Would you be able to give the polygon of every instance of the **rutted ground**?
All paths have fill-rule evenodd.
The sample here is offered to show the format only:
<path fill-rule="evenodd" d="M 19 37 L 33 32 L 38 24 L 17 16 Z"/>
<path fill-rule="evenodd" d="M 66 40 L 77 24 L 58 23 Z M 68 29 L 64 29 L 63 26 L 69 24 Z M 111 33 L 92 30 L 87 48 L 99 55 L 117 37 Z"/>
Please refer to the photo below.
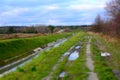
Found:
<path fill-rule="evenodd" d="M 48 75 L 50 72 L 50 71 L 57 62 L 61 55 L 65 52 L 72 46 L 82 38 L 85 34 L 82 32 L 79 33 L 75 35 L 67 41 L 61 45 L 46 52 L 44 52 L 39 56 L 35 59 L 32 60 L 32 62 L 28 63 L 24 66 L 17 69 L 18 70 L 14 72 L 4 76 L 1 78 L 0 79 L 2 80 L 6 80 L 10 79 L 14 80 L 18 79 L 16 80 L 34 80 L 32 79 L 37 80 L 39 80 L 44 77 Z M 15 75 L 17 76 L 14 76 Z"/>
<path fill-rule="evenodd" d="M 81 54 L 83 52 L 83 50 L 85 51 L 84 49 L 85 49 L 85 47 L 83 47 L 83 44 L 81 44 L 82 43 L 82 41 L 85 41 L 85 39 L 84 40 L 85 36 L 82 39 L 80 42 L 77 42 L 77 44 L 73 46 L 71 48 L 61 56 L 61 58 L 58 61 L 56 65 L 54 65 L 54 67 L 52 69 L 49 75 L 43 78 L 42 80 L 57 80 L 58 79 L 58 80 L 62 80 L 65 79 L 65 80 L 75 80 L 75 79 L 81 79 L 81 78 L 84 78 L 85 80 L 86 76 L 88 75 L 84 72 L 83 73 L 82 72 L 79 72 L 77 71 L 77 72 L 76 71 L 74 72 L 74 70 L 80 69 L 80 67 L 79 66 L 81 66 L 79 63 L 79 66 L 78 65 L 76 66 L 76 64 L 78 64 L 78 61 L 77 61 L 79 58 L 82 58 L 82 57 L 80 57 L 82 54 Z M 72 69 L 65 70 L 64 68 L 68 67 L 67 68 L 72 68 Z M 70 70 L 72 71 L 73 70 L 73 72 L 72 73 L 69 73 Z M 81 74 L 81 76 L 77 75 L 76 74 Z M 85 70 L 86 67 L 83 68 L 81 68 Z M 84 76 L 82 75 L 83 74 L 85 73 L 85 75 Z M 84 64 L 82 64 L 82 67 Z M 75 73 L 74 75 L 73 72 Z M 83 76 L 83 77 L 81 77 L 81 76 Z M 82 48 L 82 51 L 81 48 Z M 80 53 L 80 52 L 82 52 Z M 75 67 L 77 67 L 75 68 Z M 57 71 L 59 71 L 57 72 Z M 70 76 L 70 75 L 72 75 Z M 82 48 L 83 47 L 83 48 Z M 84 49 L 83 49 L 84 48 Z M 84 56 L 85 56 L 85 55 Z M 80 62 L 79 62 L 80 63 Z M 84 62 L 85 63 L 85 62 Z M 81 74 L 82 73 L 82 74 Z"/>
<path fill-rule="evenodd" d="M 106 61 L 110 63 L 111 65 L 112 62 L 108 60 L 112 57 L 112 55 L 106 56 L 102 56 L 102 52 L 103 53 L 107 51 L 105 46 L 103 46 L 107 43 L 101 44 L 99 43 L 97 39 L 96 41 L 96 38 L 100 40 L 101 39 L 96 36 L 93 36 L 92 41 L 91 48 L 92 54 L 93 52 L 93 57 L 95 69 L 94 71 L 97 73 L 99 80 L 120 80 L 116 78 L 115 75 L 112 70 L 111 66 L 106 63 Z"/>
<path fill-rule="evenodd" d="M 101 58 L 101 49 L 103 48 L 99 49 L 98 47 L 95 39 L 91 37 L 88 37 L 88 35 L 86 33 L 80 32 L 61 45 L 44 52 L 35 59 L 31 60 L 33 61 L 29 63 L 22 67 L 20 67 L 14 72 L 10 74 L 3 76 L 5 77 L 0 78 L 0 80 L 10 80 L 8 79 L 15 80 L 117 80 L 114 75 L 111 69 L 106 65 L 104 60 L 102 56 Z M 17 76 L 14 76 L 15 75 Z"/>
<path fill-rule="evenodd" d="M 42 47 L 42 45 L 44 45 L 50 42 L 55 41 L 58 39 L 70 36 L 72 34 L 70 33 L 65 33 L 61 34 L 57 34 L 49 35 L 51 34 L 42 36 L 28 38 L 12 39 L 4 40 L 0 40 L 0 67 L 4 66 L 5 65 L 20 59 L 25 57 L 33 53 L 33 49 L 34 49 L 38 47 Z"/>
<path fill-rule="evenodd" d="M 85 56 L 86 57 L 85 53 L 86 49 L 85 45 L 86 47 L 86 42 L 84 42 L 88 40 L 84 37 L 86 36 L 84 36 L 81 41 L 77 42 L 76 45 L 75 45 L 72 47 L 66 52 L 65 52 L 63 56 L 65 57 L 61 59 L 63 60 L 58 64 L 58 68 L 57 66 L 56 70 L 53 71 L 51 77 L 52 75 L 51 79 L 49 78 L 45 79 L 44 77 L 44 80 L 82 80 L 86 79 L 88 74 L 87 73 L 88 70 L 85 64 L 86 60 Z"/>
<path fill-rule="evenodd" d="M 115 55 L 118 51 L 116 51 L 116 53 L 114 54 L 108 52 L 110 56 L 109 57 L 104 57 L 104 60 L 109 67 L 112 67 L 113 70 L 112 71 L 117 78 L 118 80 L 120 80 L 120 70 L 119 70 L 119 63 L 116 63 L 115 60 L 113 58 L 116 58 L 112 56 L 115 56 Z M 106 48 L 107 46 L 106 45 L 103 45 L 104 40 L 102 40 L 103 42 L 101 42 L 100 37 L 98 38 L 98 37 L 94 37 L 97 43 L 97 46 L 100 50 L 105 52 L 105 51 L 108 51 L 107 48 Z M 119 46 L 112 49 L 111 51 L 113 50 L 113 51 L 115 51 L 114 49 L 119 48 Z M 102 38 L 101 38 L 102 39 Z M 109 44 L 110 45 L 110 44 Z M 114 44 L 115 45 L 115 44 Z M 117 45 L 117 44 L 116 44 Z M 102 47 L 102 48 L 101 47 Z M 118 50 L 118 49 L 117 50 Z M 117 55 L 116 55 L 117 56 Z M 119 56 L 119 55 L 118 55 Z"/>
<path fill-rule="evenodd" d="M 88 72 L 89 75 L 88 80 L 98 80 L 97 74 L 94 72 L 94 61 L 92 59 L 92 54 L 90 49 L 91 41 L 91 37 L 89 37 L 89 42 L 87 44 L 86 52 L 87 60 L 86 64 L 90 71 L 91 72 Z"/>
<path fill-rule="evenodd" d="M 69 55 L 71 53 L 67 52 L 61 56 L 57 63 L 57 64 L 54 65 L 52 69 L 52 70 L 49 75 L 43 78 L 42 80 L 50 80 L 53 74 L 53 73 L 57 68 L 60 62 L 63 61 L 64 57 Z M 69 51 L 73 48 L 72 46 Z"/>
<path fill-rule="evenodd" d="M 26 57 L 14 62 L 0 68 L 0 76 L 7 74 L 16 70 L 16 68 L 22 66 L 27 63 L 29 62 L 34 58 L 35 58 L 43 52 L 43 50 L 48 50 L 54 47 L 54 48 L 58 46 L 68 40 L 65 38 L 62 39 L 59 39 L 55 42 L 49 43 L 48 46 L 47 46 L 44 48 L 43 49 L 41 48 L 40 47 L 33 50 L 34 52 L 34 53 Z"/>

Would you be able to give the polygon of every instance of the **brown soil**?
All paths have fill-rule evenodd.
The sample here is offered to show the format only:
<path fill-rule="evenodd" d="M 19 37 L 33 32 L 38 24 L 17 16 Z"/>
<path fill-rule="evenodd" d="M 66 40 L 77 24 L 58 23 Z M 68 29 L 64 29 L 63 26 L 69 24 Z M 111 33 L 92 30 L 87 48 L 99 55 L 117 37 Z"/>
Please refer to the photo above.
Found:
<path fill-rule="evenodd" d="M 31 37 L 45 35 L 43 34 L 37 34 L 29 33 L 31 34 L 25 33 L 17 33 L 13 34 L 0 34 L 0 40 L 4 39 L 8 39 L 19 38 L 26 38 Z"/>

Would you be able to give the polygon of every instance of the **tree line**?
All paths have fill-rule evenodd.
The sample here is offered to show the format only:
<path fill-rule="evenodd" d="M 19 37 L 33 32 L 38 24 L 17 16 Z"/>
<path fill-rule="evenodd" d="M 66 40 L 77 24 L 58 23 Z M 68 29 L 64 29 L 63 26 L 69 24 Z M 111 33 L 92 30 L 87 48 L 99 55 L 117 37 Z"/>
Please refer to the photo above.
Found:
<path fill-rule="evenodd" d="M 96 32 L 102 33 L 108 35 L 118 37 L 120 38 L 120 0 L 111 0 L 111 1 L 107 3 L 105 8 L 107 15 L 106 19 L 105 17 L 103 20 L 99 14 L 95 19 L 94 26 L 92 28 L 93 31 Z"/>
<path fill-rule="evenodd" d="M 0 34 L 5 34 L 20 33 L 43 33 L 41 34 L 47 33 L 51 33 L 58 32 L 60 30 L 64 30 L 65 32 L 69 32 L 69 31 L 78 29 L 83 30 L 90 27 L 92 25 L 67 25 L 63 26 L 65 25 L 56 26 L 52 25 L 47 25 L 49 26 L 1 26 L 0 29 Z"/>

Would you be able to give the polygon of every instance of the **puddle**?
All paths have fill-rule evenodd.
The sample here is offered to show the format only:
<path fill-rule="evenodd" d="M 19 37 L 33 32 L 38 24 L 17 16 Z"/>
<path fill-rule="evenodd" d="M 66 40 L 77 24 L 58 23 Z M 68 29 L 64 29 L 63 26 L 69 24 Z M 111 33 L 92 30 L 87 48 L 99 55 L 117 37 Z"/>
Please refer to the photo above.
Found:
<path fill-rule="evenodd" d="M 14 65 L 23 61 L 27 60 L 32 57 L 36 55 L 37 55 L 37 53 L 33 53 L 35 54 L 32 54 L 22 59 L 12 63 L 2 67 L 0 69 L 1 70 Z"/>
<path fill-rule="evenodd" d="M 16 70 L 18 68 L 14 68 L 10 70 L 6 72 L 5 72 L 2 74 L 0 74 L 0 78 L 1 77 L 4 75 Z"/>
<path fill-rule="evenodd" d="M 77 59 L 79 56 L 79 52 L 77 51 L 75 51 L 72 53 L 71 54 L 68 59 L 68 60 L 72 61 Z"/>
<path fill-rule="evenodd" d="M 60 41 L 49 43 L 47 47 L 44 48 L 44 50 L 48 51 L 53 47 L 57 47 L 66 41 L 68 39 L 61 39 Z"/>
<path fill-rule="evenodd" d="M 11 72 L 15 71 L 17 68 L 18 67 L 20 67 L 29 62 L 33 60 L 32 59 L 36 57 L 38 53 L 37 53 L 30 55 L 22 59 L 12 63 L 0 68 L 1 73 L 0 71 L 0 77 Z"/>
<path fill-rule="evenodd" d="M 17 61 L 10 64 L 6 65 L 7 66 L 1 67 L 0 70 L 1 70 L 0 77 L 2 77 L 2 76 L 11 72 L 15 71 L 18 67 L 21 67 L 24 66 L 24 64 L 28 63 L 28 62 L 32 61 L 33 57 L 35 56 L 36 58 L 38 56 L 37 53 L 34 54 L 32 54 L 22 59 Z M 14 67 L 15 65 L 19 64 L 18 66 Z M 31 59 L 28 58 L 32 57 Z M 7 72 L 6 69 L 8 69 Z M 3 73 L 2 73 L 2 70 L 3 70 Z M 21 63 L 20 65 L 19 63 Z M 10 70 L 9 68 L 11 68 Z M 12 68 L 13 67 L 13 68 Z M 5 71 L 4 71 L 5 70 Z M 1 73 L 2 73 L 2 74 Z"/>
<path fill-rule="evenodd" d="M 82 47 L 80 46 L 76 46 L 75 49 L 80 49 Z"/>
<path fill-rule="evenodd" d="M 44 50 L 49 51 L 51 47 L 47 47 L 45 48 L 44 49 Z"/>
<path fill-rule="evenodd" d="M 101 56 L 104 57 L 110 56 L 110 53 L 106 52 L 102 53 L 104 52 L 101 52 Z"/>
<path fill-rule="evenodd" d="M 14 71 L 18 68 L 16 67 L 20 67 L 29 62 L 34 58 L 35 58 L 39 55 L 38 54 L 42 53 L 40 52 L 43 51 L 43 49 L 39 47 L 40 48 L 37 48 L 33 50 L 35 53 L 30 55 L 26 57 L 21 59 L 21 60 L 16 61 L 12 63 L 2 67 L 0 67 L 0 77 L 2 77 L 4 75 Z M 66 41 L 68 40 L 66 39 L 62 39 L 58 41 L 57 40 L 56 45 L 55 42 L 54 42 L 53 41 L 51 45 L 49 42 L 49 46 L 44 48 L 44 50 L 46 50 L 47 51 L 51 49 L 52 47 L 56 47 L 65 42 Z M 53 44 L 53 43 L 54 43 L 54 46 Z"/>
<path fill-rule="evenodd" d="M 39 53 L 40 54 L 42 50 L 43 52 L 43 49 L 41 48 L 37 48 L 32 51 L 36 52 L 26 57 L 12 63 L 2 67 L 0 67 L 0 77 L 2 77 L 4 75 L 14 71 L 19 67 L 20 67 L 31 61 L 32 61 L 32 59 L 37 57 Z"/>
<path fill-rule="evenodd" d="M 70 52 L 67 52 L 62 55 L 65 56 L 66 56 L 70 54 Z"/>
<path fill-rule="evenodd" d="M 63 39 L 65 40 L 61 40 L 61 41 L 56 43 L 55 45 L 54 43 L 54 47 L 58 47 L 58 46 L 63 43 L 68 39 Z"/>
<path fill-rule="evenodd" d="M 61 78 L 65 77 L 66 73 L 67 72 L 63 72 L 61 73 L 60 73 L 59 77 Z"/>
<path fill-rule="evenodd" d="M 20 65 L 13 68 L 1 74 L 0 73 L 0 77 L 2 77 L 4 75 L 14 71 L 19 67 L 21 67 L 25 64 L 33 60 L 31 59 L 21 64 Z"/>

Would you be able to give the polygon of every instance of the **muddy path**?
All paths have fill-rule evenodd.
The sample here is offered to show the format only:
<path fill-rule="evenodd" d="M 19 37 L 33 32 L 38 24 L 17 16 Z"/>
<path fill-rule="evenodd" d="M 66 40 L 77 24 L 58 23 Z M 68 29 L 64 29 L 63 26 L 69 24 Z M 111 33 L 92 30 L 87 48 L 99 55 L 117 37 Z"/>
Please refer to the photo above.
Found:
<path fill-rule="evenodd" d="M 57 68 L 60 62 L 62 62 L 65 56 L 67 56 L 68 57 L 71 53 L 73 50 L 73 48 L 76 46 L 72 46 L 72 47 L 59 58 L 57 62 L 53 67 L 51 71 L 48 76 L 45 77 L 41 80 L 50 80 L 54 72 Z"/>
<path fill-rule="evenodd" d="M 53 67 L 51 71 L 48 76 L 45 77 L 41 80 L 51 80 L 52 76 L 54 73 L 54 71 L 58 68 L 60 61 L 61 63 L 66 56 L 67 58 L 67 60 L 65 65 L 63 66 L 68 65 L 66 64 L 70 61 L 73 61 L 77 59 L 79 56 L 79 51 L 81 46 L 79 46 L 79 42 L 77 43 L 73 46 L 59 58 L 57 62 Z M 65 71 L 61 72 L 58 76 L 60 79 L 61 80 L 61 78 L 63 78 L 66 74 L 68 72 L 63 72 Z"/>
<path fill-rule="evenodd" d="M 60 62 L 64 59 L 64 58 L 66 55 L 68 59 L 67 60 L 65 65 L 63 66 L 68 65 L 66 66 L 70 65 L 69 62 L 74 62 L 74 60 L 76 60 L 79 56 L 79 54 L 81 46 L 81 42 L 78 42 L 77 44 L 72 47 L 65 53 L 64 53 L 58 61 L 53 67 L 49 75 L 43 78 L 42 80 L 51 80 L 52 76 L 54 72 L 57 68 L 58 67 Z M 83 43 L 86 44 L 86 65 L 90 71 L 88 73 L 87 71 L 88 75 L 87 80 L 99 80 L 96 73 L 94 71 L 94 61 L 92 59 L 92 54 L 90 49 L 91 41 L 91 37 L 87 37 L 89 38 L 89 41 L 84 43 L 83 41 L 82 43 L 83 45 Z M 64 80 L 61 78 L 64 78 L 67 73 L 68 72 L 62 71 L 58 76 L 58 80 Z"/>
<path fill-rule="evenodd" d="M 97 74 L 94 72 L 94 61 L 92 59 L 92 54 L 90 49 L 91 41 L 91 37 L 89 37 L 89 42 L 87 43 L 86 50 L 86 65 L 90 71 L 91 72 L 88 72 L 89 75 L 87 80 L 98 80 Z"/>

